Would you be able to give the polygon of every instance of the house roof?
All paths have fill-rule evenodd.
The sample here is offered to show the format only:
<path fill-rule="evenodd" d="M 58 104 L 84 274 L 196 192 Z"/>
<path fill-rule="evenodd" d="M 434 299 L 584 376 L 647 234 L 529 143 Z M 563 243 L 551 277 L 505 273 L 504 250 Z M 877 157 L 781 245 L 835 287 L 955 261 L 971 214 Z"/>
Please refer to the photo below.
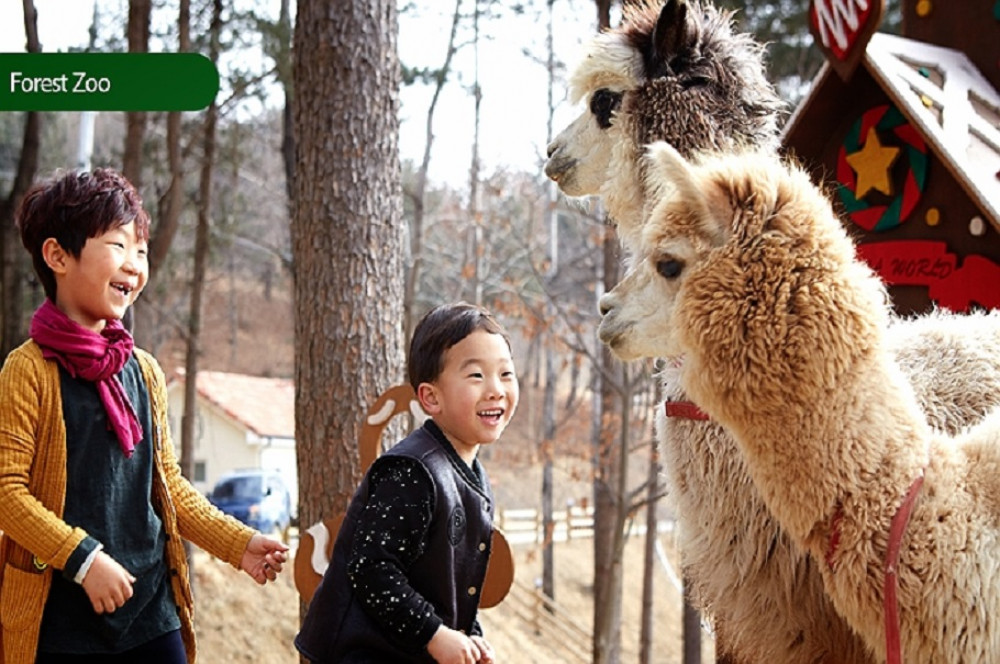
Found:
<path fill-rule="evenodd" d="M 262 377 L 240 374 L 210 371 L 198 371 L 196 388 L 198 395 L 218 408 L 235 421 L 262 438 L 295 438 L 294 418 L 294 383 L 292 379 Z M 184 369 L 178 369 L 173 379 L 183 384 L 185 377 Z"/>
<path fill-rule="evenodd" d="M 994 225 L 1000 229 L 1000 130 L 997 123 L 1000 118 L 1000 95 L 966 55 L 959 51 L 883 33 L 876 33 L 868 44 L 864 61 L 872 75 L 909 118 L 919 126 L 926 139 L 931 143 L 970 196 L 989 216 Z"/>

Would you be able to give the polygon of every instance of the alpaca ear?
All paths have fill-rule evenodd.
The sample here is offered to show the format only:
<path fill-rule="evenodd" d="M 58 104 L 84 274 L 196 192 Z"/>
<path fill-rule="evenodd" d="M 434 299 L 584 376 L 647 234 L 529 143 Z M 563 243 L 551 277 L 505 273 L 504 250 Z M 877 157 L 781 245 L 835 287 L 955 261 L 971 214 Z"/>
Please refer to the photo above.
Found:
<path fill-rule="evenodd" d="M 699 38 L 699 24 L 691 18 L 691 8 L 687 0 L 667 0 L 660 13 L 652 35 L 651 50 L 647 64 L 651 70 L 650 78 L 658 77 L 669 70 L 669 62 L 675 56 L 689 49 Z"/>
<path fill-rule="evenodd" d="M 715 244 L 721 244 L 725 238 L 721 230 L 722 226 L 713 219 L 704 184 L 699 180 L 693 167 L 672 145 L 663 141 L 658 141 L 647 146 L 646 157 L 646 194 L 649 199 L 656 202 L 665 198 L 682 203 L 690 217 L 697 220 L 700 230 Z"/>
<path fill-rule="evenodd" d="M 681 196 L 689 205 L 691 201 L 701 201 L 702 195 L 689 162 L 670 144 L 664 141 L 657 141 L 648 145 L 646 151 L 648 192 L 655 199 L 659 199 L 673 192 L 672 196 Z"/>

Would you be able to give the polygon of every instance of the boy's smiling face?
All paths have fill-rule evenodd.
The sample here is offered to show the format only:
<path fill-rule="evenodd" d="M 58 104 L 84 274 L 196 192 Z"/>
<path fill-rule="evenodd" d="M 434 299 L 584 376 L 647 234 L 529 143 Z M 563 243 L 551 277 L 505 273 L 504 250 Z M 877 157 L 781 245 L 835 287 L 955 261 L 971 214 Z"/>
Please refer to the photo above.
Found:
<path fill-rule="evenodd" d="M 499 438 L 513 415 L 519 399 L 519 388 L 509 347 L 503 336 L 482 330 L 476 330 L 444 352 L 442 372 L 434 381 L 421 383 L 418 389 L 418 396 L 424 408 L 440 427 L 461 457 L 470 464 L 475 458 L 479 445 L 491 443 Z"/>
<path fill-rule="evenodd" d="M 87 239 L 78 257 L 74 257 L 60 247 L 53 238 L 47 239 L 43 249 L 47 262 L 55 274 L 57 285 L 55 304 L 73 320 L 82 326 L 98 332 L 103 329 L 106 320 L 122 318 L 146 284 L 148 277 L 147 242 L 137 236 L 134 222 L 112 229 L 98 236 Z"/>

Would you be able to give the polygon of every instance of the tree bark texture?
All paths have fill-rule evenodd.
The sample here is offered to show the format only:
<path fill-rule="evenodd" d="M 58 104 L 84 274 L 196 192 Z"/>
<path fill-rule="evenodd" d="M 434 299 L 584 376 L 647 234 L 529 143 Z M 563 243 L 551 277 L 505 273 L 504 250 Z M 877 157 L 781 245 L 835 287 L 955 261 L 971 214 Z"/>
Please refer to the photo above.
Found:
<path fill-rule="evenodd" d="M 27 112 L 25 116 L 25 124 L 17 170 L 11 190 L 0 206 L 0 258 L 2 265 L 0 272 L 0 301 L 2 305 L 2 328 L 0 332 L 0 361 L 26 338 L 27 332 L 24 313 L 26 296 L 25 289 L 30 262 L 21 245 L 19 234 L 13 223 L 13 215 L 34 178 L 38 168 L 42 117 L 39 112 Z M 37 11 L 32 0 L 23 0 L 23 12 L 27 51 L 33 53 L 42 51 L 37 31 Z"/>
<path fill-rule="evenodd" d="M 0 359 L 24 341 L 27 335 L 25 309 L 27 275 L 30 269 L 30 262 L 21 244 L 19 234 L 13 222 L 14 213 L 32 182 L 38 166 L 41 125 L 41 113 L 28 111 L 25 118 L 25 125 L 17 173 L 10 194 L 0 207 L 0 219 L 3 223 L 3 229 L 0 233 L 0 249 L 2 253 L 2 298 L 3 306 L 2 345 Z"/>
<path fill-rule="evenodd" d="M 126 112 L 126 133 L 122 172 L 138 190 L 142 191 L 142 152 L 147 122 L 147 114 L 143 112 Z M 144 53 L 149 51 L 151 0 L 129 0 L 129 6 L 127 32 L 128 49 L 129 53 Z"/>
<path fill-rule="evenodd" d="M 400 73 L 396 43 L 398 30 L 396 0 L 299 0 L 296 16 L 293 102 L 297 150 L 294 213 L 291 234 L 294 261 L 296 422 L 301 524 L 305 527 L 345 509 L 360 477 L 358 439 L 368 406 L 387 388 L 404 380 L 402 325 L 403 255 L 402 203 L 398 149 L 398 96 Z"/>
<path fill-rule="evenodd" d="M 594 617 L 593 652 L 595 664 L 609 664 L 620 661 L 621 643 L 621 547 L 626 497 L 623 485 L 625 469 L 620 462 L 623 450 L 618 446 L 627 445 L 627 420 L 622 413 L 622 404 L 626 401 L 621 392 L 626 382 L 624 369 L 607 347 L 602 346 L 599 353 L 600 370 L 599 429 L 596 434 L 594 493 L 595 516 L 594 557 Z M 604 284 L 605 292 L 609 291 L 617 284 L 620 274 L 620 246 L 609 225 L 603 245 Z"/>
<path fill-rule="evenodd" d="M 148 254 L 150 281 L 154 280 L 165 262 L 174 238 L 178 231 L 183 200 L 184 159 L 181 145 L 182 123 L 182 113 L 176 111 L 167 113 L 166 132 L 166 145 L 170 184 L 158 202 L 156 222 L 151 231 Z M 160 325 L 160 318 L 156 307 L 143 297 L 134 304 L 135 326 L 134 335 L 139 345 L 151 351 L 156 347 L 156 332 Z M 182 53 L 191 51 L 190 38 L 190 0 L 178 0 L 178 52 Z"/>

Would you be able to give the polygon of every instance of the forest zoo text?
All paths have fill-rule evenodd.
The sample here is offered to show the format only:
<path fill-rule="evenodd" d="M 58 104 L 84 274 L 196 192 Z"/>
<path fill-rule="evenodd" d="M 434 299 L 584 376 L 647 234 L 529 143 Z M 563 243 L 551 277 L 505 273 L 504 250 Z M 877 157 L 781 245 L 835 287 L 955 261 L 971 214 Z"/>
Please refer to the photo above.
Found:
<path fill-rule="evenodd" d="M 106 77 L 97 77 L 88 75 L 87 72 L 74 72 L 57 76 L 25 76 L 23 72 L 13 70 L 10 75 L 10 93 L 33 94 L 57 94 L 61 93 L 80 94 L 108 93 L 111 89 L 111 80 Z"/>

